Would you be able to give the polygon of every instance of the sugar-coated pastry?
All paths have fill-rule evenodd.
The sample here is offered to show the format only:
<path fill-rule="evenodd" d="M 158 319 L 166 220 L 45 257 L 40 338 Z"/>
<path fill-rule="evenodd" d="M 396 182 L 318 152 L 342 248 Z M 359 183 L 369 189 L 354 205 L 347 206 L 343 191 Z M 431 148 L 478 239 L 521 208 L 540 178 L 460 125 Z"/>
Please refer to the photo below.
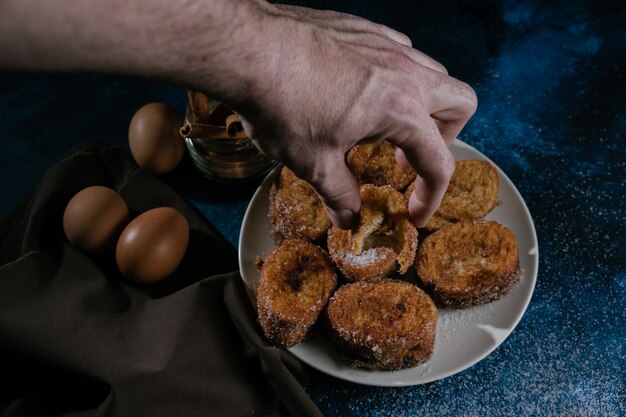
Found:
<path fill-rule="evenodd" d="M 509 229 L 495 221 L 467 220 L 443 227 L 426 238 L 419 247 L 416 263 L 418 276 L 424 286 L 432 295 L 436 302 L 445 307 L 463 308 L 486 303 L 496 300 L 507 294 L 519 282 L 521 275 L 518 247 L 515 237 Z"/>
<path fill-rule="evenodd" d="M 372 184 L 378 186 L 388 185 L 397 190 L 403 190 L 415 179 L 416 175 L 415 171 L 411 169 L 406 169 L 397 163 L 395 157 L 396 147 L 386 140 L 368 144 L 358 145 L 352 148 L 348 153 L 346 159 L 346 163 L 360 185 L 365 184 Z"/>
<path fill-rule="evenodd" d="M 431 357 L 434 347 L 438 312 L 436 306 L 429 296 L 415 285 L 399 280 L 383 280 L 371 282 L 364 281 L 345 285 L 337 290 L 329 302 L 326 314 L 329 340 L 346 361 L 352 366 L 380 370 L 397 370 L 414 367 L 426 361 Z"/>
<path fill-rule="evenodd" d="M 311 186 L 305 181 L 298 178 L 290 169 L 283 167 L 279 176 L 270 189 L 269 216 L 273 231 L 272 236 L 277 245 L 285 239 L 302 239 L 314 242 L 321 240 L 326 237 L 326 233 L 331 225 L 331 221 L 322 202 Z"/>
<path fill-rule="evenodd" d="M 408 217 L 407 201 L 402 194 L 389 186 L 378 187 L 370 184 L 361 186 L 360 191 L 362 203 L 358 228 L 354 230 L 344 230 L 332 225 L 327 240 L 329 254 L 347 280 L 354 281 L 383 279 L 396 272 L 401 274 L 405 273 L 414 261 L 417 245 L 417 230 Z"/>
<path fill-rule="evenodd" d="M 423 229 L 432 232 L 444 226 L 461 220 L 480 219 L 487 215 L 498 203 L 498 195 L 499 179 L 495 167 L 487 161 L 481 160 L 461 160 L 455 162 L 455 170 L 449 184 L 440 206 Z M 405 192 L 405 197 L 409 198 L 414 189 L 414 184 L 411 184 Z"/>
<path fill-rule="evenodd" d="M 336 286 L 337 279 L 331 260 L 323 250 L 312 243 L 302 240 L 288 239 L 272 252 L 260 266 L 260 278 L 257 290 L 257 305 L 260 325 L 269 341 L 278 346 L 291 347 L 305 339 Z"/>

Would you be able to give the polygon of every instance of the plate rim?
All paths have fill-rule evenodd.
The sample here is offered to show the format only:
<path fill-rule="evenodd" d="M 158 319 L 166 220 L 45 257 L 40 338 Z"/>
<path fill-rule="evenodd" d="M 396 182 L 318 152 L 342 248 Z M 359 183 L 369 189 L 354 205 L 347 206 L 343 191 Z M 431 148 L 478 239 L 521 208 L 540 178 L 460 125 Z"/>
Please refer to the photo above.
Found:
<path fill-rule="evenodd" d="M 455 139 L 452 145 L 474 152 L 483 159 L 493 164 L 501 178 L 504 178 L 521 204 L 522 209 L 529 222 L 530 227 L 529 234 L 534 251 L 530 271 L 524 270 L 524 279 L 530 279 L 530 286 L 521 303 L 519 311 L 512 324 L 503 338 L 463 365 L 432 377 L 427 377 L 420 380 L 404 381 L 398 380 L 382 382 L 368 379 L 357 378 L 353 376 L 361 372 L 373 372 L 363 369 L 356 369 L 350 368 L 346 371 L 337 372 L 325 368 L 312 361 L 308 360 L 293 352 L 292 347 L 288 349 L 295 357 L 318 371 L 342 380 L 368 386 L 391 387 L 413 386 L 430 383 L 447 378 L 468 369 L 484 359 L 497 349 L 513 332 L 526 312 L 534 293 L 538 274 L 540 252 L 535 223 L 525 200 L 514 183 L 503 170 L 488 157 L 477 149 L 459 139 Z M 241 225 L 238 246 L 238 263 L 240 274 L 252 305 L 251 291 L 244 276 L 243 259 L 243 246 L 244 231 L 252 215 L 251 205 L 268 186 L 268 182 L 272 181 L 283 164 L 279 164 L 268 173 L 256 189 L 247 206 Z M 411 371 L 408 369 L 395 372 Z"/>

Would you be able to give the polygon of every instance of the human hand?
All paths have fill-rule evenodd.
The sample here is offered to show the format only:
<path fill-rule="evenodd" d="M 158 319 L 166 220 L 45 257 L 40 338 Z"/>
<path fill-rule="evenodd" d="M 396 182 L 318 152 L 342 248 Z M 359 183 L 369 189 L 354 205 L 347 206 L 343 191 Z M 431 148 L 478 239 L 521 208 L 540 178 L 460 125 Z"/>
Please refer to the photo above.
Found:
<path fill-rule="evenodd" d="M 265 63 L 254 67 L 256 82 L 252 83 L 246 103 L 237 107 L 245 120 L 245 128 L 263 153 L 281 161 L 313 186 L 327 207 L 332 222 L 345 229 L 352 226 L 360 207 L 358 185 L 344 162 L 344 154 L 356 144 L 386 138 L 398 147 L 397 158 L 399 163 L 411 166 L 417 173 L 415 190 L 409 201 L 409 213 L 416 226 L 424 225 L 438 207 L 454 169 L 454 159 L 447 148 L 476 110 L 476 95 L 468 85 L 449 76 L 443 66 L 426 55 L 412 48 L 408 37 L 387 27 L 347 14 L 288 6 L 263 5 L 263 27 L 257 34 L 265 48 Z"/>
<path fill-rule="evenodd" d="M 247 132 L 264 153 L 283 162 L 316 189 L 335 224 L 347 228 L 353 223 L 360 208 L 358 188 L 344 161 L 344 154 L 356 144 L 385 138 L 399 147 L 397 158 L 400 163 L 412 166 L 417 173 L 415 192 L 409 200 L 409 214 L 416 225 L 423 225 L 438 207 L 454 168 L 453 158 L 447 148 L 475 111 L 477 97 L 469 86 L 449 76 L 443 66 L 412 47 L 406 36 L 389 28 L 346 14 L 289 6 L 274 6 L 262 0 L 111 0 L 99 2 L 68 1 L 67 7 L 59 8 L 52 3 L 29 0 L 10 0 L 1 3 L 0 47 L 3 51 L 0 67 L 63 71 L 72 70 L 130 74 L 170 81 L 205 92 L 215 99 L 226 102 L 243 116 Z"/>
<path fill-rule="evenodd" d="M 71 70 L 129 74 L 169 81 L 205 92 L 213 98 L 226 102 L 243 116 L 247 132 L 264 153 L 283 162 L 316 189 L 335 224 L 347 228 L 353 223 L 360 208 L 358 188 L 344 161 L 344 154 L 356 144 L 386 138 L 400 149 L 397 154 L 400 163 L 412 166 L 417 173 L 415 192 L 409 200 L 409 213 L 416 226 L 424 225 L 438 207 L 454 168 L 453 158 L 447 148 L 476 109 L 476 96 L 469 86 L 449 76 L 442 65 L 412 47 L 406 36 L 391 29 L 351 15 L 289 6 L 274 6 L 262 0 L 113 0 L 94 2 L 69 1 L 62 9 L 53 3 L 34 0 L 8 0 L 0 3 L 0 47 L 3 51 L 0 67 L 63 71 Z"/>

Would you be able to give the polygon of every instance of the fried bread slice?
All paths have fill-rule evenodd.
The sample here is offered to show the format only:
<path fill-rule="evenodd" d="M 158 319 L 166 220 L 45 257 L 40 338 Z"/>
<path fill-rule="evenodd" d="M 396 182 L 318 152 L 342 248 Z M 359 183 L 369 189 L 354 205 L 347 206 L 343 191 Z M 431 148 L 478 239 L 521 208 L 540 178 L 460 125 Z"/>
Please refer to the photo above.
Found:
<path fill-rule="evenodd" d="M 367 184 L 372 184 L 378 186 L 389 185 L 395 189 L 400 191 L 405 189 L 416 177 L 416 172 L 411 169 L 407 169 L 396 163 L 395 154 L 396 147 L 387 140 L 383 140 L 375 143 L 358 145 L 352 148 L 348 153 L 346 159 L 346 163 L 360 185 Z"/>
<path fill-rule="evenodd" d="M 269 254 L 260 267 L 260 278 L 257 290 L 257 305 L 260 324 L 268 341 L 281 347 L 290 347 L 304 340 L 336 287 L 337 279 L 332 262 L 326 253 L 320 247 L 303 240 L 289 239 L 283 241 L 281 245 Z"/>
<path fill-rule="evenodd" d="M 354 230 L 344 230 L 332 225 L 328 233 L 327 245 L 330 256 L 348 281 L 373 280 L 386 278 L 395 272 L 402 274 L 413 264 L 417 246 L 417 230 L 408 217 L 407 201 L 401 194 L 390 186 L 379 187 L 369 184 L 360 186 L 360 193 L 362 202 L 358 227 Z"/>
<path fill-rule="evenodd" d="M 478 219 L 485 217 L 498 203 L 499 178 L 495 167 L 487 161 L 481 160 L 461 160 L 455 162 L 455 169 L 440 206 L 423 229 L 430 232 L 434 231 L 448 224 L 455 223 L 461 220 Z M 409 198 L 414 189 L 414 184 L 411 184 L 405 192 L 405 198 Z"/>
<path fill-rule="evenodd" d="M 445 307 L 462 308 L 488 303 L 504 296 L 519 282 L 521 275 L 517 242 L 512 232 L 504 226 L 494 221 L 476 220 L 466 220 L 443 227 L 426 238 L 419 247 L 416 265 L 418 277 L 426 289 L 430 292 L 437 303 Z"/>
<path fill-rule="evenodd" d="M 330 299 L 326 312 L 327 329 L 331 343 L 351 366 L 380 370 L 396 370 L 414 367 L 428 360 L 432 354 L 434 348 L 437 317 L 438 313 L 435 304 L 427 294 L 416 286 L 402 280 L 382 280 L 373 282 L 364 281 L 345 285 L 339 288 Z"/>
<path fill-rule="evenodd" d="M 299 179 L 288 167 L 283 167 L 279 176 L 270 189 L 269 219 L 272 225 L 272 236 L 275 243 L 279 244 L 285 239 L 302 239 L 315 242 L 323 239 L 331 225 L 331 221 L 321 200 L 311 186 L 306 181 Z"/>

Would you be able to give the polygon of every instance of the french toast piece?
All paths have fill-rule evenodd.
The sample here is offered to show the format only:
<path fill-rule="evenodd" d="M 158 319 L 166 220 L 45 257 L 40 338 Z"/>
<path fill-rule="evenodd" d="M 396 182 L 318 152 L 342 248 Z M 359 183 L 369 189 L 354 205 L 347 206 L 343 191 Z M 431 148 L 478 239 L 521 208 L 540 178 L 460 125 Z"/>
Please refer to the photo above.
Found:
<path fill-rule="evenodd" d="M 341 286 L 330 299 L 326 312 L 327 329 L 330 342 L 352 367 L 391 371 L 414 367 L 428 360 L 431 356 L 434 348 L 437 317 L 438 313 L 435 304 L 427 294 L 416 286 L 402 280 L 383 280 L 372 282 L 359 282 Z"/>
<path fill-rule="evenodd" d="M 461 160 L 455 162 L 455 169 L 440 206 L 423 229 L 430 232 L 437 230 L 443 226 L 463 220 L 480 219 L 487 215 L 498 203 L 498 195 L 499 179 L 495 167 L 487 161 L 481 160 Z M 404 193 L 407 200 L 415 188 L 412 183 Z"/>
<path fill-rule="evenodd" d="M 323 240 L 331 225 L 331 221 L 322 202 L 311 186 L 305 181 L 298 178 L 290 169 L 283 167 L 279 176 L 270 189 L 269 217 L 273 229 L 272 236 L 275 243 L 279 244 L 285 239 L 304 239 L 312 242 Z"/>
<path fill-rule="evenodd" d="M 488 303 L 504 296 L 519 282 L 521 275 L 517 242 L 512 232 L 504 226 L 494 221 L 476 220 L 465 220 L 442 228 L 427 237 L 419 247 L 416 265 L 418 277 L 437 303 L 445 307 L 462 308 Z"/>
<path fill-rule="evenodd" d="M 358 228 L 354 230 L 344 230 L 332 225 L 328 233 L 327 245 L 330 256 L 348 281 L 374 280 L 386 278 L 395 272 L 402 274 L 413 264 L 417 246 L 417 230 L 408 217 L 407 201 L 402 194 L 389 186 L 378 187 L 370 184 L 360 186 L 360 192 L 362 203 Z"/>
<path fill-rule="evenodd" d="M 312 325 L 317 321 L 318 317 L 336 286 L 337 280 L 331 260 L 323 250 L 312 243 L 302 240 L 288 239 L 272 252 L 260 266 L 260 278 L 257 290 L 257 305 L 260 324 L 268 340 L 275 345 L 287 348 L 299 343 L 305 339 Z"/>
<path fill-rule="evenodd" d="M 372 184 L 378 186 L 389 185 L 395 189 L 400 191 L 405 189 L 409 183 L 415 179 L 416 173 L 411 169 L 407 169 L 401 166 L 396 162 L 395 155 L 395 146 L 386 140 L 373 143 L 354 146 L 348 153 L 346 159 L 346 163 L 360 185 L 367 184 Z"/>

